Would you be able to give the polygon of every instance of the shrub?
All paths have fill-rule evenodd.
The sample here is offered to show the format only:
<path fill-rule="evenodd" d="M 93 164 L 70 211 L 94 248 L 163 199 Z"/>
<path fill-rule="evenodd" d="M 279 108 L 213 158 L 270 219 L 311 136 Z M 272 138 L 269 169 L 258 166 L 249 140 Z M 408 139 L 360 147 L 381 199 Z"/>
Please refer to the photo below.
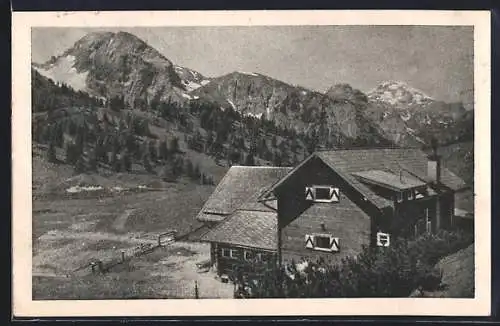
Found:
<path fill-rule="evenodd" d="M 432 265 L 436 264 L 440 259 L 467 247 L 473 243 L 473 235 L 462 231 L 447 231 L 443 230 L 435 234 L 426 234 L 414 240 L 409 242 L 409 250 L 410 254 L 423 262 Z"/>
<path fill-rule="evenodd" d="M 346 257 L 337 265 L 328 264 L 321 260 L 314 262 L 308 261 L 306 268 L 300 268 L 295 262 L 285 265 L 282 270 L 278 270 L 276 266 L 271 264 L 261 268 L 253 267 L 251 271 L 247 271 L 245 278 L 240 275 L 233 278 L 238 287 L 238 296 L 258 298 L 267 297 L 285 297 L 302 298 L 325 297 L 408 297 L 415 288 L 421 288 L 427 291 L 435 290 L 439 287 L 442 277 L 442 272 L 434 267 L 435 261 L 442 257 L 460 249 L 470 240 L 464 235 L 448 232 L 415 240 L 411 242 L 396 238 L 388 248 L 374 247 L 365 247 L 357 257 Z"/>

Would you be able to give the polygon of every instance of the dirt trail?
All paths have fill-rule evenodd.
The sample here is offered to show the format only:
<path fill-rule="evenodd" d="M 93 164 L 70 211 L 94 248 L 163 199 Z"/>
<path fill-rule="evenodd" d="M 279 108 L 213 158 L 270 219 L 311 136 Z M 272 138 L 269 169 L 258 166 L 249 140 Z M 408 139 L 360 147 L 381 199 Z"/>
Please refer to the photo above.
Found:
<path fill-rule="evenodd" d="M 181 242 L 177 242 L 171 245 L 172 247 L 185 248 L 198 252 L 192 256 L 186 256 L 172 255 L 165 258 L 162 262 L 165 265 L 173 264 L 174 268 L 163 269 L 161 273 L 166 275 L 176 281 L 176 287 L 175 291 L 177 295 L 189 298 L 194 298 L 194 290 L 195 280 L 198 284 L 199 298 L 233 298 L 233 294 L 234 288 L 232 284 L 228 283 L 223 283 L 216 279 L 213 271 L 199 273 L 197 269 L 196 263 L 205 260 L 209 258 L 209 254 L 206 249 L 206 244 Z"/>

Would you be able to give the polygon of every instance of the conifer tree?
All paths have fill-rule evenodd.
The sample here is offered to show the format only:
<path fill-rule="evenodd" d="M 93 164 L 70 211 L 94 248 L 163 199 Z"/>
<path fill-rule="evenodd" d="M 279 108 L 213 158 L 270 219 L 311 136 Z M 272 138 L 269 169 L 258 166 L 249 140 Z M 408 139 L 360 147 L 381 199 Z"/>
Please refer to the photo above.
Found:
<path fill-rule="evenodd" d="M 56 163 L 57 162 L 56 153 L 56 149 L 53 141 L 52 140 L 49 144 L 48 152 L 47 153 L 48 161 L 52 163 Z"/>
<path fill-rule="evenodd" d="M 163 140 L 159 142 L 158 147 L 158 155 L 160 160 L 166 161 L 168 158 L 168 148 L 166 140 Z"/>
<path fill-rule="evenodd" d="M 172 164 L 165 164 L 162 170 L 162 171 L 161 175 L 163 180 L 167 182 L 175 182 L 177 179 L 177 175 L 174 173 Z"/>
<path fill-rule="evenodd" d="M 91 151 L 90 151 L 88 159 L 88 170 L 91 171 L 97 171 L 97 158 L 96 151 L 95 149 Z"/>
<path fill-rule="evenodd" d="M 74 169 L 76 173 L 81 173 L 85 171 L 85 161 L 82 156 L 79 156 L 74 166 Z"/>
<path fill-rule="evenodd" d="M 131 170 L 131 162 L 130 153 L 127 151 L 126 151 L 122 153 L 121 157 L 122 163 L 121 161 L 124 170 L 128 172 Z"/>
<path fill-rule="evenodd" d="M 244 165 L 249 166 L 253 166 L 255 165 L 255 161 L 253 152 L 251 150 L 247 155 L 245 159 Z"/>
<path fill-rule="evenodd" d="M 153 171 L 153 170 L 149 157 L 149 155 L 145 154 L 144 156 L 143 154 L 143 159 L 142 161 L 144 169 L 149 173 L 152 173 Z"/>
<path fill-rule="evenodd" d="M 151 162 L 156 162 L 157 160 L 157 146 L 155 140 L 150 140 L 148 145 L 149 155 Z"/>
<path fill-rule="evenodd" d="M 193 180 L 200 180 L 201 176 L 200 168 L 198 164 L 196 164 L 193 169 Z"/>
<path fill-rule="evenodd" d="M 171 138 L 169 146 L 169 152 L 172 154 L 177 154 L 179 151 L 180 150 L 179 145 L 178 138 L 175 136 Z"/>
<path fill-rule="evenodd" d="M 189 158 L 188 157 L 185 161 L 185 172 L 188 177 L 196 180 L 194 173 L 194 168 L 193 164 Z"/>

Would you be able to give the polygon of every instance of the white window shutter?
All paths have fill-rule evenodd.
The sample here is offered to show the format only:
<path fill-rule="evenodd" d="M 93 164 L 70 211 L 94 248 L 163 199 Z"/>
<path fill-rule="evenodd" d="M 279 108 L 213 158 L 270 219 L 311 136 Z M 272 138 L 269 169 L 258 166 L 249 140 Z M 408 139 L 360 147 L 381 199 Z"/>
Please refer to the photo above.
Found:
<path fill-rule="evenodd" d="M 314 248 L 314 236 L 312 235 L 306 234 L 305 237 L 305 248 L 312 249 Z"/>
<path fill-rule="evenodd" d="M 330 250 L 334 252 L 336 252 L 340 251 L 339 244 L 339 238 L 331 236 L 330 237 Z"/>

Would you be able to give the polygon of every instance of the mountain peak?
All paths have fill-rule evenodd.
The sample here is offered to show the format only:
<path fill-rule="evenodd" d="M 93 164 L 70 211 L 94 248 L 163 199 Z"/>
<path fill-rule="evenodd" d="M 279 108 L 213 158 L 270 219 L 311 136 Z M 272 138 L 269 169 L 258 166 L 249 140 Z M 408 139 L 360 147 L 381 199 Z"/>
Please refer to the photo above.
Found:
<path fill-rule="evenodd" d="M 396 106 L 408 107 L 416 104 L 420 105 L 423 104 L 427 104 L 434 101 L 434 99 L 426 94 L 422 91 L 412 87 L 403 81 L 396 81 L 392 80 L 383 82 L 368 93 L 368 99 L 387 103 Z"/>
<path fill-rule="evenodd" d="M 138 37 L 130 33 L 122 31 L 114 32 L 92 32 L 85 35 L 61 55 L 53 58 L 44 64 L 35 66 L 39 73 L 55 81 L 64 83 L 77 90 L 85 91 L 92 95 L 106 98 L 119 96 L 123 96 L 126 103 L 132 105 L 138 100 L 144 103 L 150 102 L 153 98 L 165 100 L 173 96 L 172 100 L 183 100 L 183 92 L 188 91 L 199 84 L 208 82 L 200 75 L 193 71 L 177 66 L 177 72 L 171 61 L 154 48 Z"/>
<path fill-rule="evenodd" d="M 353 88 L 352 86 L 346 83 L 340 83 L 336 84 L 328 89 L 325 94 L 329 97 L 336 100 L 343 101 L 356 101 L 367 102 L 368 100 L 365 94 L 358 90 Z"/>

